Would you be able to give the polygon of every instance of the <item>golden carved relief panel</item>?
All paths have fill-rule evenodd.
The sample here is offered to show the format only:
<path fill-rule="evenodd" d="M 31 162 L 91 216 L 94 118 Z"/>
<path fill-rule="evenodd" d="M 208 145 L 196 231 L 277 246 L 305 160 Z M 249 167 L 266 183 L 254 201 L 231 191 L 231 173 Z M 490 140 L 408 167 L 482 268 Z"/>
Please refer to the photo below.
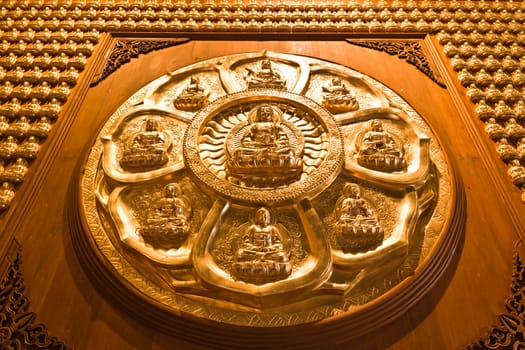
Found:
<path fill-rule="evenodd" d="M 161 303 L 163 311 L 191 318 L 206 318 L 234 326 L 263 326 L 298 325 L 342 315 L 352 315 L 357 307 L 366 307 L 372 300 L 390 300 L 401 285 L 410 286 L 427 266 L 435 261 L 440 249 L 448 249 L 457 241 L 458 213 L 456 206 L 458 185 L 437 139 L 422 117 L 394 92 L 373 79 L 344 66 L 302 56 L 264 51 L 213 58 L 167 73 L 131 96 L 107 121 L 90 151 L 82 177 L 80 198 L 85 234 L 101 254 L 99 262 L 112 274 L 126 279 L 130 287 L 153 304 Z"/>

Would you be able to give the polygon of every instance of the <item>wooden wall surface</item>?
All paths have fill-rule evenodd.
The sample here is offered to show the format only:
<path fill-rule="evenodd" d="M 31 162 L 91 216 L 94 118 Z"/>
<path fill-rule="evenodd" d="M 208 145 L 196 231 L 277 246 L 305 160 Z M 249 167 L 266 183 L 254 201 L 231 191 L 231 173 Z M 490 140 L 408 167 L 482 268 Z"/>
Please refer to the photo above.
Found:
<path fill-rule="evenodd" d="M 26 282 L 26 293 L 39 321 L 45 324 L 51 334 L 57 336 L 76 349 L 208 349 L 205 339 L 189 342 L 156 331 L 132 319 L 109 302 L 88 279 L 73 249 L 68 221 L 68 207 L 72 205 L 69 186 L 77 186 L 79 163 L 106 118 L 135 91 L 150 81 L 167 72 L 197 61 L 226 54 L 265 50 L 312 56 L 342 64 L 371 76 L 394 90 L 421 114 L 439 137 L 463 181 L 467 202 L 467 220 L 463 239 L 458 249 L 449 252 L 453 261 L 435 287 L 416 305 L 393 322 L 364 337 L 350 340 L 344 344 L 330 344 L 330 339 L 326 339 L 326 347 L 346 349 L 459 349 L 484 336 L 490 326 L 499 324 L 498 315 L 506 312 L 505 301 L 510 294 L 514 247 L 525 223 L 518 190 L 508 181 L 505 166 L 497 157 L 489 140 L 475 136 L 483 133 L 483 124 L 474 119 L 472 108 L 453 79 L 448 80 L 448 89 L 442 88 L 406 61 L 382 52 L 356 46 L 342 40 L 294 41 L 277 39 L 270 41 L 193 40 L 180 45 L 144 55 L 124 65 L 82 97 L 79 84 L 64 109 L 64 118 L 59 119 L 50 137 L 53 143 L 46 144 L 34 166 L 44 170 L 37 173 L 41 184 L 36 191 L 28 192 L 22 187 L 18 203 L 28 202 L 22 214 L 15 205 L 16 226 L 3 227 L 12 232 L 21 245 L 24 257 L 23 272 Z M 80 80 L 91 79 L 88 66 Z M 321 344 L 304 344 L 304 348 L 321 348 Z M 452 71 L 445 64 L 443 72 L 445 77 Z M 28 181 L 38 181 L 30 177 Z"/>

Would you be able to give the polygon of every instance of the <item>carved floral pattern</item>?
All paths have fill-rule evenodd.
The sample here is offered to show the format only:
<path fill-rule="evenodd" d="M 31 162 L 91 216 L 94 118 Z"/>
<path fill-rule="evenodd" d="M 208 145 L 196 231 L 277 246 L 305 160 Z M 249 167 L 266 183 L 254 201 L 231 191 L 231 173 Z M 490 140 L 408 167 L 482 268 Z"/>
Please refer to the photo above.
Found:
<path fill-rule="evenodd" d="M 49 336 L 45 325 L 41 324 L 35 324 L 36 314 L 28 310 L 29 306 L 29 301 L 24 294 L 24 280 L 21 271 L 21 249 L 17 242 L 13 241 L 9 251 L 4 258 L 2 264 L 5 268 L 0 277 L 0 349 L 38 349 L 61 350 L 71 349 L 66 344 L 55 337 Z"/>
<path fill-rule="evenodd" d="M 499 316 L 501 326 L 491 327 L 487 335 L 466 347 L 465 350 L 504 349 L 512 350 L 523 349 L 525 345 L 525 264 L 517 249 L 523 242 L 519 240 L 514 256 L 514 270 L 512 275 L 511 290 L 512 294 L 507 300 L 505 305 L 508 312 Z"/>
<path fill-rule="evenodd" d="M 139 57 L 141 55 L 157 50 L 181 44 L 188 41 L 190 39 L 175 39 L 171 40 L 118 40 L 115 44 L 111 52 L 102 72 L 91 84 L 91 86 L 95 86 L 121 67 L 123 65 L 131 61 L 131 59 Z"/>
<path fill-rule="evenodd" d="M 422 72 L 439 85 L 445 87 L 444 82 L 436 75 L 431 67 L 420 42 L 421 41 L 409 40 L 351 40 L 347 39 L 348 42 L 355 45 L 382 51 L 407 61 L 409 64 L 413 65 Z"/>

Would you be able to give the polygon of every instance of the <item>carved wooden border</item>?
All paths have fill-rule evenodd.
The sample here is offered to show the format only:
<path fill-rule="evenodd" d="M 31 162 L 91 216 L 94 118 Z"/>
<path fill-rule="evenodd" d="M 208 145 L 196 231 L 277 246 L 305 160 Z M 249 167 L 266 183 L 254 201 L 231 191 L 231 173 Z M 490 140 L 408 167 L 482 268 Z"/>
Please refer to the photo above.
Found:
<path fill-rule="evenodd" d="M 123 65 L 131 61 L 131 59 L 139 57 L 141 55 L 154 51 L 178 45 L 189 41 L 191 39 L 181 38 L 176 38 L 171 40 L 116 40 L 102 71 L 93 81 L 90 86 L 93 87 L 105 79 L 111 74 L 116 71 Z"/>
<path fill-rule="evenodd" d="M 445 84 L 439 73 L 435 72 L 424 50 L 420 40 L 369 40 L 347 39 L 347 42 L 359 46 L 385 52 L 404 60 L 415 67 L 440 86 L 446 88 Z"/>
<path fill-rule="evenodd" d="M 487 335 L 477 340 L 473 343 L 467 346 L 464 350 L 477 350 L 494 349 L 511 350 L 522 349 L 525 345 L 525 263 L 522 256 L 519 251 L 519 247 L 523 248 L 523 241 L 520 240 L 516 245 L 513 260 L 513 270 L 511 286 L 511 296 L 507 299 L 505 305 L 508 313 L 499 315 L 501 325 L 490 327 Z"/>
<path fill-rule="evenodd" d="M 0 349 L 33 349 L 66 350 L 71 348 L 62 341 L 55 337 L 49 336 L 47 328 L 44 324 L 35 323 L 36 313 L 29 311 L 29 301 L 24 294 L 24 279 L 21 270 L 21 265 L 22 261 L 20 244 L 13 239 L 6 255 L 3 258 L 0 264 Z"/>

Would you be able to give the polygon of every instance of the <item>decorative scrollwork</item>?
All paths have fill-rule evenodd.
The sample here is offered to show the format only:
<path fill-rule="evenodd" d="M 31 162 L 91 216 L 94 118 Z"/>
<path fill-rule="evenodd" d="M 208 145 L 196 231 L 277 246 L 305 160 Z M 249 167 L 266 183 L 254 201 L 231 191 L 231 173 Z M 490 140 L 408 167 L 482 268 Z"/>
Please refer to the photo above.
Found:
<path fill-rule="evenodd" d="M 131 59 L 139 57 L 139 56 L 154 51 L 181 44 L 189 41 L 189 39 L 179 38 L 180 39 L 166 40 L 117 40 L 104 67 L 102 72 L 91 84 L 91 86 L 95 86 L 121 67 L 123 65 L 131 61 Z"/>
<path fill-rule="evenodd" d="M 61 350 L 71 349 L 64 342 L 55 337 L 49 336 L 45 325 L 41 324 L 35 324 L 36 315 L 34 312 L 28 311 L 29 301 L 24 294 L 24 282 L 21 270 L 21 249 L 18 243 L 13 240 L 8 252 L 0 265 L 5 267 L 5 271 L 0 271 L 0 349 L 38 349 Z"/>
<path fill-rule="evenodd" d="M 409 64 L 413 65 L 432 80 L 442 87 L 446 87 L 444 83 L 434 72 L 424 52 L 420 41 L 410 40 L 355 40 L 347 39 L 347 42 L 359 46 L 373 49 L 385 52 L 391 55 L 396 56 L 401 59 L 406 60 Z"/>
<path fill-rule="evenodd" d="M 522 257 L 519 252 L 518 248 L 524 243 L 520 240 L 516 245 L 515 253 L 513 258 L 514 262 L 514 270 L 512 275 L 511 290 L 512 294 L 507 300 L 505 305 L 508 312 L 499 316 L 501 324 L 500 326 L 491 327 L 487 335 L 484 337 L 467 346 L 464 350 L 505 349 L 522 349 L 525 344 L 525 302 L 524 298 L 525 284 L 525 264 Z"/>

